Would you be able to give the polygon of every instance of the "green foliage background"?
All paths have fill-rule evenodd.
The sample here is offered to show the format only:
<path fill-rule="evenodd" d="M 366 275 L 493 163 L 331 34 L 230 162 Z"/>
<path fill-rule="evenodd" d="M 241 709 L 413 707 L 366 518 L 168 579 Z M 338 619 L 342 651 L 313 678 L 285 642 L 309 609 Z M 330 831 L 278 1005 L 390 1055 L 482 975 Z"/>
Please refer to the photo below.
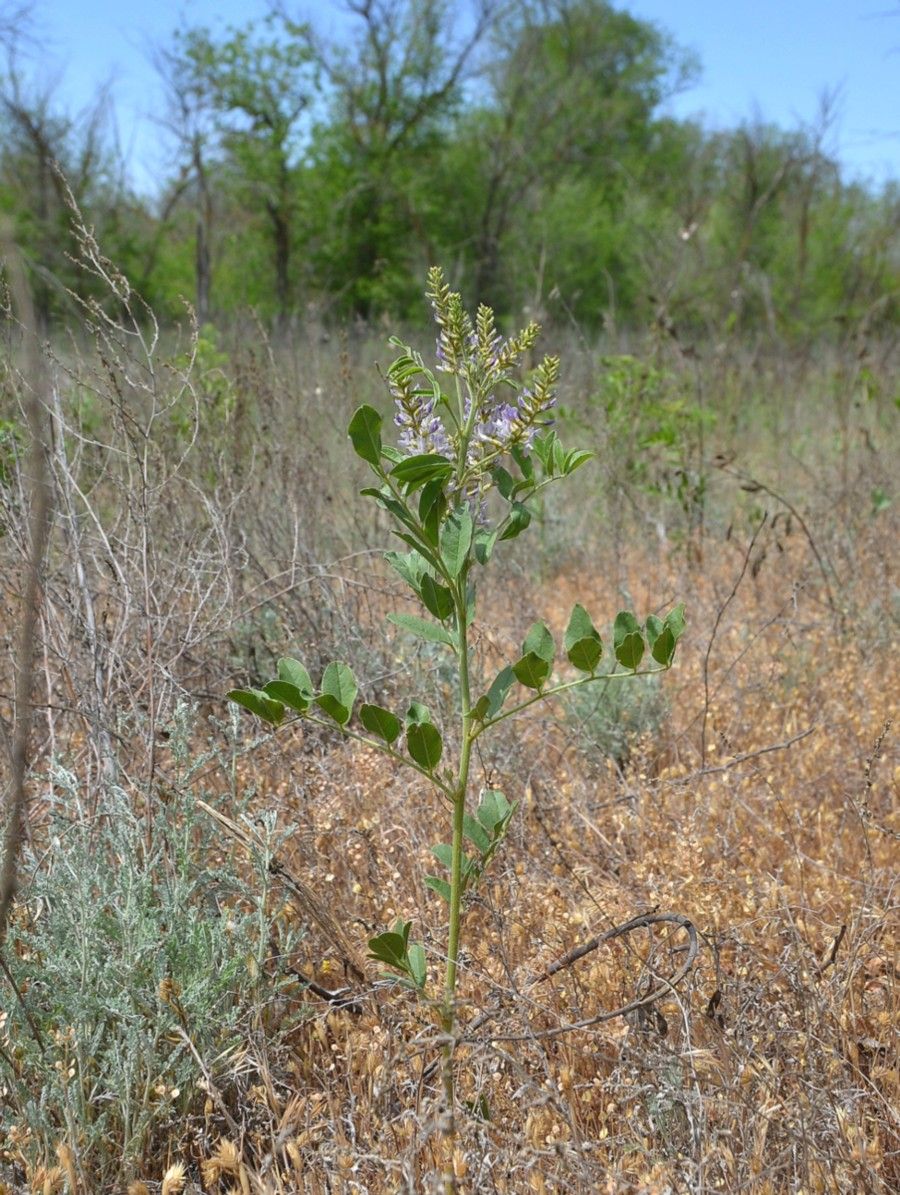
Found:
<path fill-rule="evenodd" d="M 171 165 L 150 195 L 135 193 L 121 164 L 104 100 L 90 113 L 72 117 L 13 47 L 0 77 L 0 204 L 32 266 L 38 308 L 46 322 L 62 318 L 89 284 L 73 268 L 72 204 L 77 204 L 101 244 L 159 315 L 176 318 L 190 301 L 202 322 L 230 320 L 250 305 L 264 320 L 300 318 L 421 320 L 419 281 L 428 265 L 441 260 L 467 300 L 488 302 L 503 316 L 531 311 L 591 328 L 657 324 L 679 335 L 720 337 L 744 332 L 793 341 L 838 335 L 864 323 L 866 332 L 896 322 L 900 264 L 900 187 L 872 188 L 847 180 L 827 148 L 834 107 L 826 100 L 812 126 L 786 129 L 751 121 L 718 133 L 667 115 L 664 101 L 696 79 L 700 66 L 666 31 L 602 0 L 484 1 L 472 8 L 430 0 L 404 0 L 353 9 L 345 40 L 330 44 L 320 29 L 277 15 L 221 33 L 185 26 L 156 55 L 168 102 L 159 124 Z"/>

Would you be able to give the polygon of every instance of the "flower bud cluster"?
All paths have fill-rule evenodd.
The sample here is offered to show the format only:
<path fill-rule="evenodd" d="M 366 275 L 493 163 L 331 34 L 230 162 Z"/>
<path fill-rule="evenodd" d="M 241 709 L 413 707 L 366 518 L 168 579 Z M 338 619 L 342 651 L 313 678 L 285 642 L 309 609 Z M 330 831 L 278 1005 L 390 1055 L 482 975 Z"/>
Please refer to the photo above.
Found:
<path fill-rule="evenodd" d="M 505 340 L 496 328 L 493 310 L 481 304 L 473 321 L 462 305 L 461 294 L 451 291 L 438 267 L 429 271 L 427 292 L 439 330 L 436 348 L 438 370 L 457 377 L 457 410 L 418 356 L 409 351 L 393 365 L 388 380 L 396 406 L 395 422 L 400 429 L 399 448 L 409 454 L 432 452 L 446 456 L 457 464 L 453 488 L 463 493 L 480 510 L 486 493 L 493 485 L 489 468 L 502 456 L 518 446 L 529 450 L 538 431 L 550 422 L 548 417 L 556 402 L 555 391 L 559 370 L 558 357 L 544 357 L 523 389 L 512 375 L 538 339 L 539 326 L 532 321 L 520 333 Z"/>
<path fill-rule="evenodd" d="M 476 336 L 469 316 L 463 308 L 461 294 L 451 291 L 449 285 L 444 282 L 442 272 L 438 266 L 429 269 L 426 295 L 431 301 L 435 320 L 440 329 L 436 344 L 436 355 L 439 369 L 443 372 L 454 374 L 463 374 Z"/>

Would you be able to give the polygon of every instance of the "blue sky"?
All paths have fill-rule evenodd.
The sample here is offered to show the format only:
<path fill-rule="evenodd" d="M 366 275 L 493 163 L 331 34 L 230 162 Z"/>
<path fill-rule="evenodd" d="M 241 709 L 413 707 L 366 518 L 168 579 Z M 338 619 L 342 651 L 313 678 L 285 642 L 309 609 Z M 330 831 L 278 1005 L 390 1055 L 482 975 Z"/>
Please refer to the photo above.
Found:
<path fill-rule="evenodd" d="M 900 0 L 631 0 L 617 5 L 666 28 L 679 43 L 697 52 L 703 70 L 698 83 L 671 104 L 676 115 L 701 115 L 710 127 L 727 127 L 756 114 L 788 127 L 814 121 L 823 89 L 838 89 L 837 118 L 827 144 L 853 176 L 879 181 L 900 177 Z M 240 24 L 265 12 L 265 0 L 158 0 L 140 7 L 112 0 L 34 0 L 36 30 L 51 52 L 40 60 L 40 77 L 48 80 L 59 71 L 59 93 L 73 109 L 86 104 L 100 83 L 111 79 L 123 146 L 130 156 L 136 177 L 148 181 L 164 164 L 153 114 L 162 103 L 149 57 L 150 48 L 184 24 Z M 288 5 L 289 12 L 312 18 L 323 30 L 334 32 L 341 26 L 339 2 Z"/>

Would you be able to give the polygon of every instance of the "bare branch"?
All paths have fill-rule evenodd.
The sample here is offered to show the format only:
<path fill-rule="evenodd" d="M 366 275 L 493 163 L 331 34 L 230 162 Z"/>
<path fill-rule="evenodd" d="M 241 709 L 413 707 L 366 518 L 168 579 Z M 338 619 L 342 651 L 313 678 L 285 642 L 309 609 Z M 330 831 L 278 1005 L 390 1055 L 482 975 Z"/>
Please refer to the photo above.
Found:
<path fill-rule="evenodd" d="M 36 319 L 20 255 L 8 235 L 4 239 L 4 255 L 14 303 L 24 332 L 27 359 L 26 390 L 23 399 L 31 441 L 28 462 L 29 503 L 28 528 L 29 555 L 22 599 L 22 611 L 16 653 L 15 718 L 11 752 L 12 776 L 9 792 L 4 845 L 0 867 L 0 949 L 4 940 L 9 916 L 17 887 L 17 862 L 26 829 L 28 751 L 33 709 L 34 660 L 37 620 L 42 603 L 41 578 L 49 530 L 51 508 L 42 397 L 45 386 L 43 362 L 39 344 Z"/>

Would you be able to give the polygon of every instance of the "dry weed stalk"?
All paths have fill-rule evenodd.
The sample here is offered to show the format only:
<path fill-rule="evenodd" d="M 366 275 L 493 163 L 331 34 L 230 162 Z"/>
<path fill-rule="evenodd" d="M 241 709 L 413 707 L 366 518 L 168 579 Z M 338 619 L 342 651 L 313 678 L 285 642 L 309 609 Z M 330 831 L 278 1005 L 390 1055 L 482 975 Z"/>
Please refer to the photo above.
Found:
<path fill-rule="evenodd" d="M 26 524 L 23 536 L 24 575 L 19 630 L 15 656 L 15 723 L 11 745 L 11 779 L 4 811 L 5 824 L 0 872 L 0 952 L 3 948 L 7 924 L 16 891 L 18 857 L 27 829 L 26 819 L 28 754 L 33 721 L 34 658 L 36 651 L 36 634 L 42 602 L 42 575 L 51 515 L 51 505 L 46 460 L 46 431 L 43 410 L 45 378 L 36 320 L 20 255 L 5 231 L 0 241 L 3 248 L 12 301 L 24 339 L 26 365 L 22 398 L 30 440 L 25 491 Z"/>

